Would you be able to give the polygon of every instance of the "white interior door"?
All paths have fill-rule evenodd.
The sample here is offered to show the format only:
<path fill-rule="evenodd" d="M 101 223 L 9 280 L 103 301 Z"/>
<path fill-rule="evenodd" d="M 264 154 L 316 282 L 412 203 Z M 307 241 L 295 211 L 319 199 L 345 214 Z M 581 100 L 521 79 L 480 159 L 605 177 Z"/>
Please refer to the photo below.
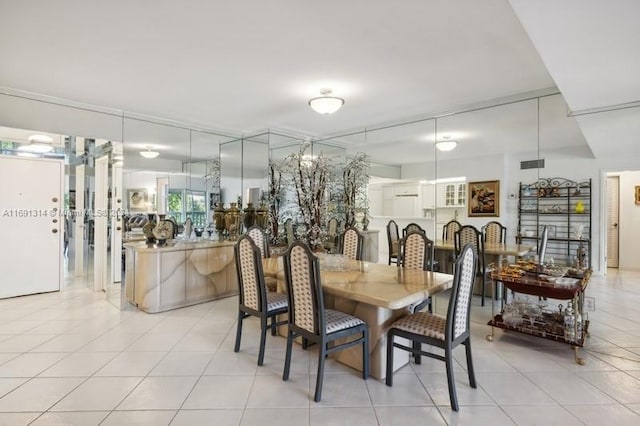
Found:
<path fill-rule="evenodd" d="M 108 273 L 110 266 L 108 256 L 108 218 L 107 214 L 108 204 L 108 170 L 109 156 L 105 155 L 95 160 L 95 200 L 94 221 L 94 279 L 93 286 L 95 291 L 106 290 L 109 284 Z"/>
<path fill-rule="evenodd" d="M 609 176 L 607 179 L 607 253 L 606 255 L 607 267 L 616 268 L 619 266 L 619 187 L 620 184 L 618 176 Z"/>
<path fill-rule="evenodd" d="M 59 160 L 0 156 L 0 205 L 0 233 L 4 241 L 0 263 L 2 278 L 0 282 L 0 298 L 54 291 L 60 290 L 63 274 L 63 246 L 64 218 L 62 214 L 64 186 L 64 163 Z"/>

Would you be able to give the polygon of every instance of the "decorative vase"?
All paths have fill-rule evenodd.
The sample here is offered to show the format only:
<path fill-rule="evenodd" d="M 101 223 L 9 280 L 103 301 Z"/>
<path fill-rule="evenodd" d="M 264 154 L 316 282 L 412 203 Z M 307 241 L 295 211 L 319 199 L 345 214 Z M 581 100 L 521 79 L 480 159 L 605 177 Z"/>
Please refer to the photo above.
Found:
<path fill-rule="evenodd" d="M 256 220 L 256 209 L 254 208 L 252 203 L 248 203 L 247 207 L 244 209 L 243 222 L 245 229 L 247 229 L 254 225 Z"/>
<path fill-rule="evenodd" d="M 226 211 L 225 216 L 225 223 L 227 231 L 229 236 L 229 240 L 233 241 L 237 239 L 238 232 L 241 224 L 241 212 L 236 203 L 232 202 L 230 208 Z"/>
<path fill-rule="evenodd" d="M 214 218 L 215 228 L 217 232 L 220 240 L 222 239 L 224 232 L 226 228 L 225 214 L 225 210 L 222 203 L 216 203 L 216 207 L 213 214 Z"/>
<path fill-rule="evenodd" d="M 368 216 L 365 212 L 363 219 L 362 218 L 363 230 L 366 231 L 368 230 L 368 226 L 370 222 L 368 218 Z"/>
<path fill-rule="evenodd" d="M 162 246 L 166 245 L 166 241 L 173 236 L 173 222 L 166 220 L 160 220 L 154 228 L 152 232 L 158 243 L 158 246 Z"/>
<path fill-rule="evenodd" d="M 188 217 L 184 223 L 184 236 L 186 239 L 190 239 L 193 229 L 193 224 L 191 218 Z"/>
<path fill-rule="evenodd" d="M 261 229 L 266 230 L 268 226 L 269 212 L 267 206 L 262 201 L 259 207 L 256 211 L 256 223 Z"/>
<path fill-rule="evenodd" d="M 148 220 L 146 224 L 142 227 L 142 231 L 144 235 L 146 238 L 146 243 L 149 244 L 153 244 L 157 241 L 153 233 L 153 229 L 155 228 L 156 224 L 155 218 L 155 214 L 151 213 L 149 214 L 148 215 Z"/>

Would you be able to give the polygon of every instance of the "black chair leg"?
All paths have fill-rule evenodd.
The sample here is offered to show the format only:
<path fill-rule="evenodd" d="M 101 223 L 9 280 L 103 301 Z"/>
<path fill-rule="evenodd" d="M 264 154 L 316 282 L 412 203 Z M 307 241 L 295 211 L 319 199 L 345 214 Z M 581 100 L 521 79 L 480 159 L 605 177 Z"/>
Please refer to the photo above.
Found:
<path fill-rule="evenodd" d="M 470 386 L 472 388 L 477 388 L 474 369 L 473 364 L 470 337 L 464 343 L 466 353 L 467 365 L 468 374 Z"/>
<path fill-rule="evenodd" d="M 271 330 L 271 334 L 272 336 L 276 336 L 277 335 L 276 316 L 277 315 L 273 315 L 271 318 L 271 327 L 270 325 Z"/>
<path fill-rule="evenodd" d="M 449 392 L 451 407 L 453 411 L 458 411 L 459 408 L 458 405 L 455 383 L 453 368 L 453 364 L 454 360 L 451 348 L 445 348 L 445 361 Z"/>
<path fill-rule="evenodd" d="M 362 347 L 363 353 L 363 367 L 362 376 L 364 380 L 368 379 L 370 366 L 369 365 L 369 345 L 368 328 L 363 329 L 363 349 Z"/>
<path fill-rule="evenodd" d="M 413 342 L 412 340 L 412 347 L 414 351 L 413 355 L 414 357 L 414 361 L 417 365 L 421 364 L 421 355 L 416 351 L 421 351 L 422 347 L 420 342 L 414 340 Z"/>
<path fill-rule="evenodd" d="M 321 399 L 323 380 L 324 368 L 326 356 L 327 355 L 326 350 L 326 342 L 320 342 L 321 347 L 319 348 L 318 365 L 316 384 L 314 400 L 315 402 L 319 402 Z"/>
<path fill-rule="evenodd" d="M 386 386 L 393 386 L 393 360 L 394 348 L 393 344 L 394 334 L 391 329 L 387 334 L 387 346 L 386 369 Z"/>
<path fill-rule="evenodd" d="M 261 319 L 261 334 L 259 351 L 258 362 L 258 366 L 262 366 L 264 361 L 264 357 L 266 340 L 267 329 L 268 327 L 267 322 L 267 318 L 263 316 Z"/>
<path fill-rule="evenodd" d="M 293 332 L 289 330 L 287 333 L 287 343 L 285 359 L 283 375 L 283 381 L 287 381 L 289 378 L 291 358 L 292 354 L 293 336 Z"/>
<path fill-rule="evenodd" d="M 242 329 L 242 324 L 244 317 L 245 317 L 243 312 L 239 311 L 238 315 L 237 324 L 236 339 L 234 348 L 234 352 L 238 352 L 240 348 Z"/>
<path fill-rule="evenodd" d="M 485 285 L 486 285 L 484 277 L 482 277 L 481 296 L 481 306 L 485 306 Z"/>

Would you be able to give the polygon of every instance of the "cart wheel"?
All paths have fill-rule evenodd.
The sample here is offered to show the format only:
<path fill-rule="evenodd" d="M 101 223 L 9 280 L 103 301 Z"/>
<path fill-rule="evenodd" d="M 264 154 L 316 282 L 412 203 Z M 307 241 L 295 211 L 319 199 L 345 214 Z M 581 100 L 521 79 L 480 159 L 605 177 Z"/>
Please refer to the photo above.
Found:
<path fill-rule="evenodd" d="M 492 342 L 493 340 L 493 336 L 491 335 L 487 335 L 486 338 L 487 341 Z"/>
<path fill-rule="evenodd" d="M 576 358 L 576 363 L 579 365 L 585 365 L 586 363 L 585 359 L 581 357 L 577 357 L 579 358 Z"/>

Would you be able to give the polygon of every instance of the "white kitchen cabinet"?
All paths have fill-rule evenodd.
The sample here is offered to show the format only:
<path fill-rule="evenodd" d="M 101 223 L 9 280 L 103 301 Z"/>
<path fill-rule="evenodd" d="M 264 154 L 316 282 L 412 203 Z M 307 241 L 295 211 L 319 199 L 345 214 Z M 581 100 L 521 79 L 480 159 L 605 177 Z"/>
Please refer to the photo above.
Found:
<path fill-rule="evenodd" d="M 431 184 L 426 185 L 422 185 L 422 209 L 436 209 L 436 186 Z"/>
<path fill-rule="evenodd" d="M 466 182 L 451 182 L 449 183 L 443 183 L 437 184 L 437 190 L 436 201 L 437 207 L 464 207 L 466 204 Z"/>
<path fill-rule="evenodd" d="M 398 196 L 418 196 L 419 192 L 419 185 L 415 184 L 400 184 L 395 186 L 395 195 Z"/>

